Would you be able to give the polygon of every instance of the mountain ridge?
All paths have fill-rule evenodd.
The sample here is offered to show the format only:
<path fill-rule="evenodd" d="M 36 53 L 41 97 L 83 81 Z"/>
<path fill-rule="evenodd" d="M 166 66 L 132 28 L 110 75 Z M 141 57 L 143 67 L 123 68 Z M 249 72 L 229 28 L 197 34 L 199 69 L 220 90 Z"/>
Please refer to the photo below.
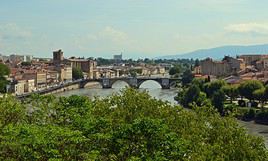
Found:
<path fill-rule="evenodd" d="M 236 57 L 237 55 L 248 54 L 256 55 L 259 54 L 268 54 L 268 44 L 262 44 L 260 45 L 229 45 L 212 48 L 206 49 L 201 49 L 186 53 L 173 55 L 170 55 L 158 57 L 158 59 L 203 59 L 209 57 L 213 59 L 221 59 L 225 56 L 229 56 Z"/>

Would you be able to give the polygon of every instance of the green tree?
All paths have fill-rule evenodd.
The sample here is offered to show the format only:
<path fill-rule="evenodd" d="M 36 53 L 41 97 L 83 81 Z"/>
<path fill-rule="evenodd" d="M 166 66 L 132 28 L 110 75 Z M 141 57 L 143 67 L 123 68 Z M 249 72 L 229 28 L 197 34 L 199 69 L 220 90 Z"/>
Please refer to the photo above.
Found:
<path fill-rule="evenodd" d="M 212 97 L 211 100 L 213 106 L 217 109 L 220 114 L 223 114 L 224 112 L 224 107 L 225 95 L 223 91 L 222 90 L 218 90 L 220 91 L 215 92 Z"/>
<path fill-rule="evenodd" d="M 204 91 L 204 85 L 206 82 L 207 81 L 203 78 L 194 78 L 191 83 L 192 84 L 196 85 L 201 89 L 199 90 Z"/>
<path fill-rule="evenodd" d="M 258 100 L 262 107 L 263 108 L 266 101 L 267 101 L 268 97 L 266 89 L 268 88 L 262 88 L 255 90 L 253 93 L 253 97 L 257 100 Z"/>
<path fill-rule="evenodd" d="M 169 70 L 169 75 L 174 76 L 172 75 L 180 74 L 181 70 L 180 66 L 178 65 L 176 65 Z"/>
<path fill-rule="evenodd" d="M 77 80 L 78 79 L 82 79 L 84 77 L 83 74 L 82 70 L 79 68 L 73 68 L 72 71 L 72 75 L 73 79 Z"/>
<path fill-rule="evenodd" d="M 180 81 L 182 81 L 182 85 L 185 86 L 192 82 L 193 78 L 194 80 L 194 75 L 193 75 L 191 70 L 189 69 L 187 69 L 187 70 L 183 72 L 182 76 L 182 80 Z"/>
<path fill-rule="evenodd" d="M 263 84 L 260 81 L 256 80 L 250 80 L 242 82 L 238 88 L 239 92 L 240 95 L 250 100 L 251 101 L 255 99 L 253 92 L 256 90 L 264 88 Z"/>
<path fill-rule="evenodd" d="M 194 104 L 192 110 L 185 110 L 181 107 L 153 98 L 146 92 L 140 92 L 134 89 L 129 88 L 122 91 L 109 97 L 103 98 L 97 97 L 93 100 L 83 96 L 57 97 L 49 95 L 45 96 L 34 95 L 30 98 L 21 102 L 12 97 L 4 97 L 0 102 L 1 113 L 0 118 L 0 160 L 116 160 L 229 160 L 267 160 L 267 150 L 262 139 L 248 134 L 237 122 L 234 118 L 228 117 L 221 117 L 215 109 L 208 106 L 203 106 L 196 108 Z M 192 87 L 193 91 L 198 91 L 197 87 Z M 199 95 L 204 95 L 200 91 Z"/>
<path fill-rule="evenodd" d="M 4 64 L 0 63 L 0 91 L 1 93 L 5 93 L 6 91 L 6 86 L 9 82 L 7 81 L 6 76 L 8 76 L 10 73 L 10 69 Z"/>
<path fill-rule="evenodd" d="M 226 85 L 222 87 L 223 92 L 229 97 L 230 97 L 230 103 L 232 103 L 234 99 L 236 99 L 238 97 L 239 93 L 238 89 L 238 85 Z"/>
<path fill-rule="evenodd" d="M 17 124 L 21 122 L 23 122 L 25 116 L 24 111 L 25 113 L 25 107 L 14 98 L 10 96 L 5 96 L 5 97 L 0 99 L 0 128 L 3 128 L 9 125 L 10 124 Z"/>
<path fill-rule="evenodd" d="M 175 98 L 176 101 L 178 101 L 178 103 L 184 107 L 188 108 L 190 107 L 194 107 L 196 105 L 200 107 L 206 105 L 210 106 L 210 103 L 206 96 L 206 94 L 200 90 L 200 89 L 196 84 L 192 84 L 191 86 L 185 89 L 180 91 Z"/>
<path fill-rule="evenodd" d="M 226 82 L 223 80 L 217 80 L 215 81 L 209 82 L 204 85 L 204 88 L 205 92 L 209 98 L 211 98 L 215 92 L 219 91 L 222 87 L 226 85 Z"/>
<path fill-rule="evenodd" d="M 182 105 L 185 107 L 189 107 L 189 104 L 192 103 L 197 102 L 198 99 L 200 95 L 200 91 L 201 92 L 198 86 L 194 85 L 193 85 L 189 87 L 186 91 L 182 100 L 181 101 Z"/>

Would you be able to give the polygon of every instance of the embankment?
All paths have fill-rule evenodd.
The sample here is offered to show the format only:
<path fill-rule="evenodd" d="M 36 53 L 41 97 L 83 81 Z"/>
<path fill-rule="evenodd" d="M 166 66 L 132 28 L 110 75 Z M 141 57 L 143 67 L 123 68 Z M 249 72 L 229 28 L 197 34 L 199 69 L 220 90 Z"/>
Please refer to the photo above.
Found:
<path fill-rule="evenodd" d="M 79 89 L 80 87 L 80 85 L 78 84 L 75 84 L 68 86 L 58 89 L 57 89 L 45 94 L 46 95 L 50 94 L 54 94 L 63 92 L 72 90 Z M 99 83 L 97 82 L 90 82 L 86 84 L 84 88 L 91 88 L 98 87 L 99 85 Z"/>

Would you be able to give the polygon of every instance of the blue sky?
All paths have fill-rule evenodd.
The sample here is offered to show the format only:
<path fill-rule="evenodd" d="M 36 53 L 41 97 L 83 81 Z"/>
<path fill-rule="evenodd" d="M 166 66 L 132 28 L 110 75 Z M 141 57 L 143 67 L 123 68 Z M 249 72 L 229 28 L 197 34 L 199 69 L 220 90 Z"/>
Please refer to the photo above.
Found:
<path fill-rule="evenodd" d="M 51 57 L 52 51 L 60 48 L 64 51 L 66 56 L 104 57 L 108 58 L 115 54 L 122 52 L 125 58 L 141 58 L 182 53 L 204 48 L 210 48 L 225 45 L 237 45 L 264 44 L 268 42 L 268 12 L 267 8 L 268 4 L 268 0 L 159 0 L 23 0 L 0 0 L 0 53 L 7 54 L 15 53 L 20 54 L 31 54 L 36 56 Z"/>

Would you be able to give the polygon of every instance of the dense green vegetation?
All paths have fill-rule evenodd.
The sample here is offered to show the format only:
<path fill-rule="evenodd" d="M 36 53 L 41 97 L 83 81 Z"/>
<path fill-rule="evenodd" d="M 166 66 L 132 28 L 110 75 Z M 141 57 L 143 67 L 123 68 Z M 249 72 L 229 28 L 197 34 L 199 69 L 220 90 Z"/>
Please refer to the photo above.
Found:
<path fill-rule="evenodd" d="M 253 80 L 245 81 L 238 85 L 232 85 L 226 84 L 226 82 L 222 80 L 210 81 L 203 79 L 193 79 L 190 84 L 183 86 L 178 95 L 175 99 L 184 107 L 188 108 L 192 108 L 194 105 L 201 106 L 205 104 L 213 106 L 223 116 L 231 114 L 235 116 L 244 120 L 254 120 L 259 123 L 268 124 L 268 110 L 267 106 L 268 94 L 268 85 L 265 86 L 261 81 Z M 249 103 L 251 108 L 246 108 Z M 226 100 L 229 99 L 229 101 Z"/>
<path fill-rule="evenodd" d="M 0 92 L 2 93 L 6 92 L 6 86 L 8 83 L 8 82 L 6 78 L 6 76 L 10 74 L 10 69 L 4 64 L 0 63 Z"/>
<path fill-rule="evenodd" d="M 72 68 L 72 76 L 74 80 L 75 78 L 75 80 L 84 78 L 82 70 L 79 68 Z"/>
<path fill-rule="evenodd" d="M 169 75 L 174 76 L 174 75 L 182 73 L 181 72 L 181 66 L 177 65 L 176 65 L 169 70 Z"/>
<path fill-rule="evenodd" d="M 103 99 L 99 98 L 92 100 L 86 97 L 81 96 L 61 97 L 57 98 L 51 95 L 45 96 L 41 96 L 35 95 L 21 103 L 17 100 L 11 97 L 6 97 L 0 100 L 0 160 L 214 160 L 263 160 L 267 160 L 267 152 L 262 139 L 247 134 L 245 130 L 239 127 L 238 123 L 232 117 L 222 117 L 212 108 L 208 106 L 202 106 L 202 108 L 193 107 L 193 110 L 184 110 L 180 107 L 171 105 L 169 103 L 154 99 L 145 92 L 138 92 L 133 89 L 127 89 L 118 94 Z"/>

